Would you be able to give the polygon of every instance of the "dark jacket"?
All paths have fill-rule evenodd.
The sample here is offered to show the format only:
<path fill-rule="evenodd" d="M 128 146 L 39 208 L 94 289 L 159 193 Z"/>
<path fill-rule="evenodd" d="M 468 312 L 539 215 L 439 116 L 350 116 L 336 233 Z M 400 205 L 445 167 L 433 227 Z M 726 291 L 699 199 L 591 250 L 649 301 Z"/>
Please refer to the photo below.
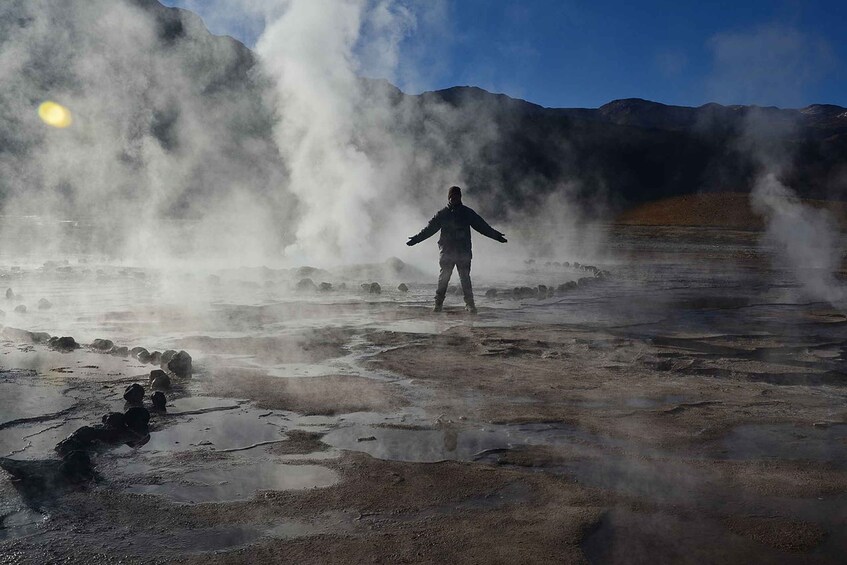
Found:
<path fill-rule="evenodd" d="M 426 227 L 410 239 L 409 244 L 414 245 L 432 236 L 440 229 L 441 233 L 438 243 L 441 255 L 454 258 L 472 258 L 471 231 L 471 227 L 483 235 L 498 241 L 503 241 L 503 234 L 490 226 L 474 210 L 461 204 L 454 207 L 447 206 L 435 214 Z"/>

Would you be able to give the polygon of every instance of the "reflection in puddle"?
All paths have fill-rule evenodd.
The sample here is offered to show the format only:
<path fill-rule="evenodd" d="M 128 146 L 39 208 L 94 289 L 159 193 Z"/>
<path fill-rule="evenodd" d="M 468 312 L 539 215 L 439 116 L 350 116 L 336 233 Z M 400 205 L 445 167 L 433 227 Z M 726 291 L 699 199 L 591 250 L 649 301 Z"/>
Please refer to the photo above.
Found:
<path fill-rule="evenodd" d="M 185 451 L 206 448 L 221 450 L 245 448 L 262 442 L 281 441 L 285 439 L 283 427 L 289 425 L 283 416 L 273 414 L 266 417 L 259 417 L 267 412 L 245 407 L 236 409 L 191 415 L 183 418 L 173 425 L 163 428 L 152 433 L 150 441 L 138 450 L 145 452 L 176 451 Z"/>
<path fill-rule="evenodd" d="M 286 465 L 271 463 L 259 463 L 255 464 L 202 469 L 178 475 L 179 481 L 152 485 L 134 485 L 129 488 L 130 492 L 159 495 L 181 503 L 226 502 L 251 499 L 257 491 L 272 490 L 299 490 L 332 486 L 338 482 L 338 475 L 328 468 L 314 465 Z M 162 468 L 155 470 L 157 474 L 164 475 L 178 473 L 175 469 Z"/>
<path fill-rule="evenodd" d="M 847 468 L 847 424 L 837 424 L 822 428 L 810 427 L 800 427 L 789 424 L 757 424 L 736 427 L 722 442 L 726 457 L 732 459 L 751 459 L 802 460 L 824 462 L 839 468 Z"/>
<path fill-rule="evenodd" d="M 473 460 L 485 456 L 487 452 L 525 445 L 566 445 L 576 446 L 581 443 L 609 443 L 607 439 L 595 437 L 572 426 L 562 423 L 530 424 L 510 426 L 492 426 L 488 428 L 460 430 L 455 428 L 433 429 L 405 429 L 363 426 L 353 426 L 332 430 L 321 441 L 339 449 L 363 452 L 380 459 L 413 462 L 434 462 L 448 460 Z"/>
<path fill-rule="evenodd" d="M 59 387 L 6 382 L 0 384 L 0 424 L 5 424 L 16 420 L 36 417 L 47 414 L 53 414 L 71 408 L 76 403 L 76 399 L 66 396 Z"/>

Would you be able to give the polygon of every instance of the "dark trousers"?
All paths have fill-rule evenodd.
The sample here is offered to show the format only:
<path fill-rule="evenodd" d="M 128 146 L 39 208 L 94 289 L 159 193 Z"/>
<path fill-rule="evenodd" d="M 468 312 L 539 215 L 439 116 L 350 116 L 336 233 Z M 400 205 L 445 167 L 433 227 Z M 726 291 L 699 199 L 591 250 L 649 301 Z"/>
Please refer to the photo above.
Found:
<path fill-rule="evenodd" d="M 449 282 L 452 274 L 453 268 L 456 267 L 459 276 L 466 305 L 474 305 L 474 300 L 471 279 L 470 280 L 471 257 L 459 257 L 441 256 L 439 260 L 440 271 L 435 299 L 437 304 L 442 304 L 444 300 Z"/>

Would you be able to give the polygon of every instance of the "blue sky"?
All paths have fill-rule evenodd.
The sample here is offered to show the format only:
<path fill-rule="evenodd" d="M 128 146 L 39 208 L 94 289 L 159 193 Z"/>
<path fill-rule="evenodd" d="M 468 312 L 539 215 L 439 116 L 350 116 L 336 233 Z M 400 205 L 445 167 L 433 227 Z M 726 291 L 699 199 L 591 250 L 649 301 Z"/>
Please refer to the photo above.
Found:
<path fill-rule="evenodd" d="M 813 103 L 829 103 L 847 106 L 847 1 L 796 1 L 686 2 L 663 0 L 594 2 L 570 0 L 446 0 L 435 30 L 419 26 L 420 33 L 405 40 L 403 65 L 415 67 L 414 80 L 394 77 L 404 91 L 418 92 L 468 84 L 552 107 L 597 107 L 613 99 L 636 97 L 672 104 L 694 106 L 710 102 L 800 107 Z M 262 24 L 257 20 L 246 20 L 232 16 L 216 17 L 207 7 L 216 3 L 197 0 L 166 0 L 164 4 L 190 7 L 199 12 L 213 32 L 232 35 L 252 47 Z"/>

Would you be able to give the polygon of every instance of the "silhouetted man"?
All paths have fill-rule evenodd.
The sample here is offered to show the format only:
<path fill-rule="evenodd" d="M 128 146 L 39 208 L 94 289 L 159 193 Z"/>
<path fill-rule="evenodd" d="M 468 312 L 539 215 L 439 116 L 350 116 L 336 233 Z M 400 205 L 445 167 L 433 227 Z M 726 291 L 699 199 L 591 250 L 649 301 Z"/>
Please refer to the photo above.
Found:
<path fill-rule="evenodd" d="M 472 252 L 470 227 L 472 227 L 479 233 L 502 243 L 507 243 L 504 234 L 492 228 L 473 210 L 463 205 L 461 199 L 461 188 L 453 185 L 448 192 L 448 206 L 437 212 L 424 229 L 414 236 L 410 237 L 407 245 L 411 246 L 425 240 L 441 229 L 441 234 L 438 242 L 440 253 L 439 259 L 440 271 L 435 299 L 435 312 L 441 312 L 447 288 L 454 266 L 457 268 L 462 287 L 466 308 L 470 313 L 476 313 L 470 275 Z"/>

